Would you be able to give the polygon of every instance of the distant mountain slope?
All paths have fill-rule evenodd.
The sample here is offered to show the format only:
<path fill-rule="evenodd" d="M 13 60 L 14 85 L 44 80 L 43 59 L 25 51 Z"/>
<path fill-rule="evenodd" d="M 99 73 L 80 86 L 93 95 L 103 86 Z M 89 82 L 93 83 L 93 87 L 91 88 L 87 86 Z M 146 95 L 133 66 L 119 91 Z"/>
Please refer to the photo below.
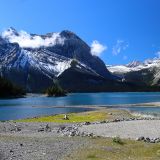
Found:
<path fill-rule="evenodd" d="M 0 72 L 1 76 L 5 77 L 10 80 L 14 83 L 26 88 L 27 91 L 34 92 L 38 92 L 43 90 L 49 86 L 53 84 L 53 79 L 58 77 L 66 70 L 70 68 L 70 65 L 73 59 L 76 59 L 81 66 L 83 66 L 81 70 L 89 70 L 88 74 L 93 73 L 100 77 L 102 77 L 108 80 L 116 79 L 116 76 L 112 75 L 107 69 L 103 61 L 99 57 L 91 55 L 90 47 L 74 33 L 69 31 L 63 31 L 59 33 L 50 33 L 43 35 L 29 34 L 23 31 L 17 32 L 14 28 L 10 28 L 3 32 L 0 38 Z"/>
<path fill-rule="evenodd" d="M 126 65 L 112 66 L 108 67 L 108 70 L 112 73 L 125 79 L 126 81 L 135 83 L 136 84 L 146 85 L 151 86 L 160 86 L 160 59 L 155 58 L 155 59 L 150 60 L 146 60 L 146 61 L 142 63 L 137 61 L 131 62 L 130 64 Z"/>
<path fill-rule="evenodd" d="M 79 64 L 75 65 L 77 66 L 72 66 L 63 72 L 58 78 L 60 85 L 65 89 L 69 91 L 78 92 L 93 92 L 112 91 L 134 91 L 134 89 L 136 90 L 132 84 L 128 84 L 124 82 L 115 80 L 116 79 L 107 79 L 99 75 L 93 71 L 89 69 L 84 68 L 84 66 L 82 66 Z"/>

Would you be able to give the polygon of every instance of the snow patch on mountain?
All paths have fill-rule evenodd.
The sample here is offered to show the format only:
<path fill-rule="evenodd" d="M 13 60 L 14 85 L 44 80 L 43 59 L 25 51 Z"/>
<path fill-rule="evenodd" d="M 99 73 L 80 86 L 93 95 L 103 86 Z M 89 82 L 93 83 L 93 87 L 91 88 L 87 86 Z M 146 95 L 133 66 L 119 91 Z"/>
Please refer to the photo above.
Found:
<path fill-rule="evenodd" d="M 142 63 L 138 61 L 134 61 L 126 65 L 121 65 L 111 66 L 107 67 L 108 70 L 113 73 L 117 73 L 124 74 L 128 72 L 138 71 L 140 70 L 147 69 L 151 70 L 155 67 L 160 67 L 160 59 L 156 58 L 152 59 L 153 60 L 149 59 L 145 61 Z"/>
<path fill-rule="evenodd" d="M 50 75 L 58 77 L 62 72 L 70 67 L 71 61 L 71 59 L 61 56 L 60 56 L 56 54 L 53 55 L 53 52 L 52 54 L 48 51 L 47 50 L 43 50 L 40 52 L 34 51 L 36 52 L 32 52 L 24 50 L 24 52 L 27 56 L 29 61 L 30 61 L 30 64 L 34 67 L 36 66 L 37 69 L 42 70 L 43 70 L 45 74 L 49 77 L 50 77 Z"/>
<path fill-rule="evenodd" d="M 131 68 L 130 68 L 126 66 L 120 65 L 116 65 L 118 66 L 111 66 L 107 67 L 108 70 L 113 73 L 126 73 L 131 71 Z"/>
<path fill-rule="evenodd" d="M 18 32 L 14 29 L 12 28 L 10 28 L 2 32 L 2 36 L 3 38 L 8 40 L 11 43 L 18 43 L 20 47 L 25 48 L 33 48 L 48 47 L 53 46 L 57 44 L 59 44 L 63 45 L 65 40 L 65 38 L 63 37 L 61 37 L 60 33 L 53 33 L 48 36 L 44 37 L 42 37 L 38 35 L 33 35 L 26 33 L 28 32 L 23 31 L 23 30 Z"/>

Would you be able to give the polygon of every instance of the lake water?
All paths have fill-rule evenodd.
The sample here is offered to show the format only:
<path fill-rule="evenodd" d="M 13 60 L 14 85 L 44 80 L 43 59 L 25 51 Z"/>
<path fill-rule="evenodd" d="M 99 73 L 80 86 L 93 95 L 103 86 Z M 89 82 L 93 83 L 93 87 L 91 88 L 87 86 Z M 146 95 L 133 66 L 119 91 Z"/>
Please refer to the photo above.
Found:
<path fill-rule="evenodd" d="M 76 105 L 105 105 L 126 104 L 144 103 L 151 102 L 159 102 L 160 100 L 160 92 L 143 92 L 127 93 L 123 93 L 119 92 L 117 93 L 78 93 L 70 94 L 66 97 L 60 97 L 56 98 L 52 97 L 45 97 L 41 95 L 28 95 L 27 98 L 10 99 L 0 100 L 0 120 L 11 120 L 36 116 L 43 115 L 57 114 L 61 113 L 78 112 L 87 111 L 85 110 L 90 110 L 92 109 L 76 108 Z M 136 107 L 132 108 L 128 107 L 129 110 L 136 112 L 136 111 L 142 113 L 160 113 L 160 109 L 158 108 L 152 108 L 152 107 L 145 109 L 147 108 L 140 107 L 142 108 Z M 52 106 L 74 106 L 70 108 L 48 108 Z"/>

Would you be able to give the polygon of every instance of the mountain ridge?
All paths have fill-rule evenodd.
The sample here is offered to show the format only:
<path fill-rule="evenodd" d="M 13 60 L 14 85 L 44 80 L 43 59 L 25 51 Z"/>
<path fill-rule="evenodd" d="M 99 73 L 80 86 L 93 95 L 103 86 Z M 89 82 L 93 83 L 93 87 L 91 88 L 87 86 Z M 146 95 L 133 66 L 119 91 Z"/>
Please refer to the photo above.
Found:
<path fill-rule="evenodd" d="M 91 47 L 81 39 L 81 38 L 71 31 L 65 30 L 61 32 L 54 32 L 43 35 L 34 34 L 30 34 L 24 31 L 17 31 L 13 28 L 8 28 L 10 29 L 4 31 L 0 37 L 0 75 L 5 78 L 9 80 L 13 83 L 22 87 L 28 92 L 41 92 L 53 84 L 55 79 L 59 81 L 62 87 L 70 91 L 79 92 L 122 91 L 141 91 L 145 90 L 149 91 L 153 89 L 149 86 L 155 86 L 160 83 L 160 75 L 158 67 L 149 67 L 152 66 L 156 66 L 158 60 L 155 59 L 153 62 L 149 60 L 142 63 L 138 61 L 135 61 L 127 65 L 114 66 L 110 66 L 106 67 L 105 63 L 98 57 L 91 54 Z M 76 65 L 72 66 L 74 61 L 76 61 Z"/>
<path fill-rule="evenodd" d="M 47 33 L 46 35 L 28 34 L 27 32 L 21 31 L 19 32 L 12 28 L 7 29 L 9 30 L 4 31 L 0 37 L 0 74 L 6 78 L 17 84 L 17 83 L 21 86 L 25 87 L 28 91 L 39 91 L 44 89 L 53 83 L 53 79 L 59 76 L 67 69 L 71 67 L 70 65 L 72 60 L 76 59 L 80 65 L 89 70 L 89 72 L 100 76 L 98 77 L 103 77 L 106 79 L 116 79 L 116 76 L 112 75 L 106 68 L 104 62 L 98 57 L 91 54 L 91 48 L 84 41 L 71 31 L 65 30 L 61 32 L 57 33 L 53 32 L 54 33 Z M 38 80 L 37 76 L 39 78 L 39 82 Z"/>
<path fill-rule="evenodd" d="M 108 67 L 108 69 L 111 73 L 121 77 L 125 78 L 126 81 L 137 83 L 142 83 L 149 86 L 160 86 L 160 59 L 158 58 L 154 58 L 152 59 L 148 59 L 143 62 L 135 61 L 134 61 L 126 65 L 117 65 Z"/>

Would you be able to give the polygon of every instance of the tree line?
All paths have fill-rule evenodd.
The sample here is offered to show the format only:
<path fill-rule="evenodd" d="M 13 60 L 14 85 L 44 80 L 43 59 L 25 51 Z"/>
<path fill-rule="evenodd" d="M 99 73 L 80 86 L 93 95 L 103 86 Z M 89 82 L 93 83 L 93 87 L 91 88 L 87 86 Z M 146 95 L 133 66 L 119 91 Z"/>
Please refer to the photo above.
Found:
<path fill-rule="evenodd" d="M 8 80 L 2 77 L 0 77 L 0 98 L 8 98 L 21 97 L 25 95 L 26 94 L 24 89 L 21 89 L 23 88 L 17 86 L 13 84 Z"/>

